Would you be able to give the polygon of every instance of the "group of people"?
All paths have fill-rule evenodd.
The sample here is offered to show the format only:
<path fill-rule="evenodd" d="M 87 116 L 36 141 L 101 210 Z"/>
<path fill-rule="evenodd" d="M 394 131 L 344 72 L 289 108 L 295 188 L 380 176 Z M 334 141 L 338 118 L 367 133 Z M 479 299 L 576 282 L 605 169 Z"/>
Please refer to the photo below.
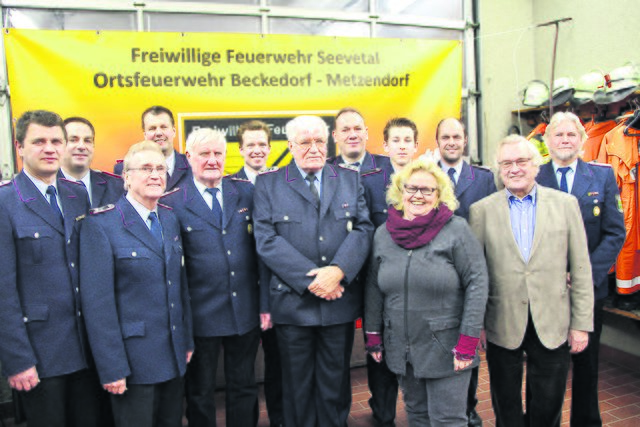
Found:
<path fill-rule="evenodd" d="M 184 409 L 190 426 L 216 426 L 216 374 L 221 347 L 224 351 L 227 426 L 255 426 L 258 421 L 258 395 L 254 364 L 260 340 L 265 354 L 265 393 L 271 426 L 346 426 L 351 406 L 350 364 L 355 320 L 363 316 L 372 414 L 380 426 L 393 426 L 400 387 L 411 426 L 482 426 L 477 410 L 478 347 L 486 348 L 492 400 L 498 426 L 559 427 L 570 361 L 573 357 L 572 427 L 602 425 L 597 402 L 598 350 L 607 275 L 626 236 L 612 169 L 579 159 L 586 134 L 578 118 L 570 113 L 554 114 L 544 136 L 553 160 L 544 166 L 536 149 L 523 137 L 509 136 L 498 145 L 496 166 L 505 190 L 497 190 L 492 171 L 463 161 L 467 137 L 462 121 L 449 117 L 437 124 L 437 159 L 417 159 L 418 129 L 409 118 L 393 118 L 383 130 L 385 157 L 367 152 L 368 129 L 361 113 L 350 107 L 338 111 L 332 133 L 341 155 L 327 159 L 329 128 L 319 116 L 297 116 L 285 126 L 292 163 L 267 169 L 271 137 L 268 125 L 254 119 L 238 128 L 239 148 L 246 164 L 236 174 L 223 176 L 228 144 L 223 133 L 204 127 L 189 134 L 184 155 L 174 150 L 175 124 L 171 110 L 155 105 L 142 113 L 143 142 L 132 145 L 112 174 L 91 169 L 96 133 L 89 120 L 40 110 L 24 113 L 16 122 L 16 148 L 24 169 L 0 188 L 0 244 L 7 254 L 0 259 L 0 364 L 23 404 L 29 426 L 181 426 Z M 521 397 L 524 353 L 527 361 L 525 409 Z"/>

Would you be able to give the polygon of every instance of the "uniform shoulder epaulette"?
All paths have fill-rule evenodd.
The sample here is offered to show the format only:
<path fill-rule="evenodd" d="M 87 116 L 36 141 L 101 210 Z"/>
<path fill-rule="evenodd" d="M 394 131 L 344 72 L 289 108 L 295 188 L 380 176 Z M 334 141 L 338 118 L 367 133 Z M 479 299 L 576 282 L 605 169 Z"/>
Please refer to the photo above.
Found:
<path fill-rule="evenodd" d="M 0 182 L 0 187 L 6 186 L 7 185 L 11 183 L 11 180 L 5 180 Z"/>
<path fill-rule="evenodd" d="M 119 175 L 105 171 L 99 170 L 93 170 L 96 172 L 100 174 L 106 175 L 111 177 L 119 179 L 123 179 L 121 175 Z"/>
<path fill-rule="evenodd" d="M 376 174 L 382 172 L 382 168 L 377 168 L 369 170 L 368 170 L 361 173 L 361 175 L 362 177 Z"/>
<path fill-rule="evenodd" d="M 593 162 L 588 162 L 588 164 L 601 167 L 605 167 L 612 168 L 612 165 L 607 163 L 603 163 L 592 161 Z"/>
<path fill-rule="evenodd" d="M 179 187 L 175 187 L 175 188 L 171 190 L 164 193 L 161 197 L 162 198 L 168 196 L 177 192 L 181 190 L 180 189 Z"/>
<path fill-rule="evenodd" d="M 124 161 L 124 159 L 117 159 L 115 163 L 118 164 L 123 163 Z"/>
<path fill-rule="evenodd" d="M 77 185 L 81 185 L 85 186 L 79 181 L 73 180 L 66 179 L 68 178 L 60 177 L 59 180 L 62 181 L 69 183 L 71 183 Z"/>
<path fill-rule="evenodd" d="M 259 171 L 259 175 L 262 175 L 275 172 L 279 170 L 279 167 L 275 166 L 268 168 L 260 172 Z"/>
<path fill-rule="evenodd" d="M 102 213 L 107 212 L 114 209 L 116 205 L 112 204 L 108 204 L 108 205 L 103 206 L 92 209 L 89 211 L 91 215 L 101 214 Z"/>
<path fill-rule="evenodd" d="M 173 208 L 167 205 L 166 205 L 159 203 L 158 202 L 157 206 L 160 207 L 164 208 L 168 210 L 173 210 Z"/>
<path fill-rule="evenodd" d="M 341 163 L 337 166 L 343 169 L 350 170 L 355 172 L 359 172 L 359 168 L 356 166 L 349 164 L 345 163 Z"/>
<path fill-rule="evenodd" d="M 236 177 L 238 176 L 233 175 L 233 176 L 224 177 L 229 179 L 237 182 L 242 182 L 251 183 L 251 181 L 247 179 Z"/>

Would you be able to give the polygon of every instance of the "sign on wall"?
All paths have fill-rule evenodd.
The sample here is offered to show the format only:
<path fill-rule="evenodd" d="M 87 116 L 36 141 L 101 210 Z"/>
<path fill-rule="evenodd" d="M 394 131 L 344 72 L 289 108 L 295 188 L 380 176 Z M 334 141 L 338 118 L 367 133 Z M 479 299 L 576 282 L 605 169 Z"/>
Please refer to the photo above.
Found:
<path fill-rule="evenodd" d="M 94 167 L 110 171 L 115 160 L 122 157 L 130 145 L 143 139 L 140 113 L 152 104 L 166 106 L 174 112 L 178 134 L 174 145 L 181 151 L 188 132 L 194 125 L 223 128 L 230 143 L 226 172 L 235 172 L 241 164 L 234 131 L 242 121 L 254 118 L 263 119 L 272 125 L 274 146 L 268 164 L 288 161 L 282 123 L 298 114 L 316 114 L 327 117 L 346 106 L 355 107 L 363 113 L 369 128 L 369 150 L 382 153 L 382 131 L 388 118 L 404 116 L 418 123 L 420 151 L 434 146 L 435 126 L 442 117 L 459 116 L 461 97 L 462 73 L 462 46 L 460 41 L 379 39 L 245 34 L 129 32 L 56 31 L 5 29 L 4 36 L 12 109 L 14 118 L 31 109 L 45 109 L 55 111 L 63 117 L 82 116 L 91 120 L 96 129 L 96 152 Z"/>

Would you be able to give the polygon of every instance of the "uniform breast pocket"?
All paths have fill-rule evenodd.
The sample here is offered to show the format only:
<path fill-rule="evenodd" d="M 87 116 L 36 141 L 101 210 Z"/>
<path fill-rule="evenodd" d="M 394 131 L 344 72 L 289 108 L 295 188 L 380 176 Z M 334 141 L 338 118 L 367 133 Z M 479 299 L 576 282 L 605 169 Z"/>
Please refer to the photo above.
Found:
<path fill-rule="evenodd" d="M 26 323 L 39 322 L 43 322 L 49 320 L 49 309 L 48 305 L 42 304 L 29 304 L 31 305 L 26 305 L 23 309 L 24 316 L 23 321 Z"/>
<path fill-rule="evenodd" d="M 342 210 L 338 210 L 334 211 L 334 216 L 337 224 L 336 225 L 338 228 L 342 228 L 349 232 L 353 230 L 354 219 L 355 213 L 348 209 L 344 209 Z"/>
<path fill-rule="evenodd" d="M 302 214 L 294 211 L 281 211 L 273 214 L 272 221 L 278 234 L 284 237 L 299 238 L 299 233 L 302 222 Z"/>
<path fill-rule="evenodd" d="M 388 213 L 388 207 L 386 204 L 380 203 L 376 203 L 371 206 L 370 214 L 387 215 Z"/>
<path fill-rule="evenodd" d="M 55 232 L 47 227 L 17 227 L 16 232 L 18 251 L 19 256 L 18 261 L 23 264 L 40 264 L 43 260 L 43 254 L 46 253 L 47 249 L 51 249 L 52 241 Z"/>
<path fill-rule="evenodd" d="M 583 219 L 585 225 L 590 224 L 596 224 L 600 222 L 601 214 L 601 209 L 600 205 L 596 200 L 595 202 L 581 206 L 581 211 Z"/>
<path fill-rule="evenodd" d="M 144 269 L 142 267 L 148 262 L 151 257 L 151 254 L 149 249 L 142 247 L 127 247 L 123 248 L 116 248 L 115 254 L 116 270 L 116 274 L 119 275 L 126 276 L 129 282 L 141 282 L 145 280 L 143 276 Z"/>
<path fill-rule="evenodd" d="M 388 216 L 388 206 L 383 203 L 376 203 L 371 206 L 370 213 L 370 217 L 375 226 L 377 227 L 384 223 Z"/>

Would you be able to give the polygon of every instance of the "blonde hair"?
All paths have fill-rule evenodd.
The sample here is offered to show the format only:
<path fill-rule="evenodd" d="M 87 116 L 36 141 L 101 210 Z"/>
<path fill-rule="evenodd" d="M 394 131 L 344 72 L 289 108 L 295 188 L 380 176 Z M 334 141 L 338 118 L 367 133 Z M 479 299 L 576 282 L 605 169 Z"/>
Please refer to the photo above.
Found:
<path fill-rule="evenodd" d="M 557 112 L 551 117 L 550 121 L 545 130 L 544 137 L 543 137 L 546 144 L 548 145 L 548 140 L 550 136 L 553 131 L 560 123 L 565 122 L 570 122 L 574 124 L 577 130 L 580 135 L 582 144 L 586 141 L 588 137 L 586 131 L 584 127 L 580 121 L 579 117 L 573 113 L 569 112 Z"/>
<path fill-rule="evenodd" d="M 455 196 L 450 178 L 442 170 L 436 163 L 430 160 L 416 160 L 408 164 L 399 172 L 394 175 L 390 186 L 387 191 L 386 197 L 387 203 L 392 205 L 398 210 L 403 210 L 403 198 L 404 184 L 414 173 L 422 171 L 426 172 L 434 177 L 437 183 L 438 199 L 437 207 L 441 204 L 445 205 L 452 211 L 458 208 L 459 204 Z"/>

